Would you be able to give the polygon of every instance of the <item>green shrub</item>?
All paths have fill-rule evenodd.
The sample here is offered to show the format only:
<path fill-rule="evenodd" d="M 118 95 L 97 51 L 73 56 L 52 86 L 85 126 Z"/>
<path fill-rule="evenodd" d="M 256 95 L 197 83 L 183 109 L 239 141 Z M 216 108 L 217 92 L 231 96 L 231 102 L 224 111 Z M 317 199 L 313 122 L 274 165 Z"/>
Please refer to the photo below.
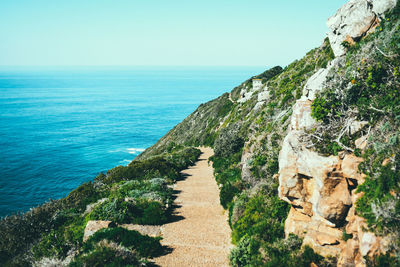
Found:
<path fill-rule="evenodd" d="M 321 97 L 318 97 L 313 101 L 312 106 L 312 114 L 311 112 L 312 117 L 318 121 L 322 121 L 326 120 L 329 113 L 331 112 L 332 108 L 327 102 L 326 99 L 325 99 Z"/>
<path fill-rule="evenodd" d="M 39 242 L 32 247 L 32 252 L 35 259 L 38 260 L 44 257 L 53 257 L 64 258 L 71 249 L 81 247 L 83 240 L 84 230 L 89 219 L 88 217 L 72 216 L 62 225 L 58 227 L 53 228 L 49 233 L 44 233 L 42 237 Z"/>
<path fill-rule="evenodd" d="M 368 267 L 392 267 L 400 266 L 400 261 L 399 259 L 388 254 L 382 254 L 384 255 L 379 255 L 374 258 L 366 257 L 366 262 Z"/>
<path fill-rule="evenodd" d="M 356 210 L 362 217 L 366 218 L 369 226 L 380 232 L 386 229 L 394 228 L 395 229 L 399 227 L 398 217 L 400 217 L 400 202 L 392 194 L 400 191 L 399 187 L 400 179 L 400 172 L 392 169 L 392 165 L 388 164 L 387 166 L 375 166 L 372 173 L 367 172 L 368 176 L 363 184 L 358 186 L 358 192 L 362 192 L 364 193 L 360 199 L 356 202 Z M 388 203 L 393 202 L 393 211 L 389 205 L 384 205 L 384 203 Z M 379 209 L 386 210 L 380 217 L 379 215 Z M 371 208 L 375 205 L 375 213 Z"/>
<path fill-rule="evenodd" d="M 216 177 L 217 182 L 222 185 L 220 192 L 220 203 L 226 210 L 230 205 L 233 199 L 243 188 L 241 181 L 241 169 L 236 166 L 239 164 L 241 157 L 241 150 L 237 152 L 226 157 L 219 157 L 215 155 L 208 160 L 213 161 L 214 172 Z"/>
<path fill-rule="evenodd" d="M 262 82 L 265 83 L 271 79 L 272 78 L 282 73 L 283 69 L 281 66 L 276 66 L 272 68 L 271 68 L 260 74 L 254 77 L 254 78 L 258 79 L 262 79 Z"/>
<path fill-rule="evenodd" d="M 139 199 L 131 201 L 126 201 L 121 198 L 119 199 L 112 199 L 107 201 L 96 207 L 90 215 L 91 218 L 97 220 L 110 220 L 117 223 L 131 223 L 142 224 L 159 225 L 167 221 L 167 215 L 163 206 L 158 202 L 153 201 L 149 201 L 145 199 Z"/>
<path fill-rule="evenodd" d="M 110 184 L 121 181 L 125 180 L 144 179 L 149 179 L 159 177 L 168 178 L 174 180 L 179 177 L 179 171 L 176 166 L 169 162 L 165 159 L 161 157 L 155 157 L 142 161 L 135 161 L 131 162 L 128 166 L 119 166 L 112 169 L 107 172 L 107 176 L 103 182 Z"/>
<path fill-rule="evenodd" d="M 16 266 L 15 261 L 19 261 L 19 256 L 27 252 L 33 242 L 39 239 L 43 234 L 50 231 L 54 227 L 56 223 L 53 219 L 54 215 L 60 210 L 62 206 L 60 201 L 51 201 L 22 214 L 8 216 L 0 220 L 0 262 L 10 264 L 10 266 Z"/>
<path fill-rule="evenodd" d="M 102 197 L 103 194 L 97 190 L 92 182 L 88 182 L 81 185 L 76 189 L 70 192 L 67 197 L 63 200 L 67 207 L 69 207 L 80 210 L 80 211 L 84 211 L 87 205 L 91 203 L 95 202 Z"/>
<path fill-rule="evenodd" d="M 54 256 L 61 257 L 67 254 L 67 252 L 72 248 L 66 243 L 66 239 L 64 235 L 64 229 L 60 229 L 57 231 L 58 230 L 53 230 L 46 236 L 42 239 L 38 245 L 33 247 L 33 254 L 36 259 L 39 259 L 43 257 L 50 257 Z"/>
<path fill-rule="evenodd" d="M 255 237 L 250 238 L 246 236 L 241 239 L 237 247 L 232 250 L 229 257 L 231 265 L 235 267 L 250 266 L 262 266 L 273 267 L 277 266 L 298 267 L 310 267 L 312 262 L 318 266 L 336 266 L 335 260 L 326 260 L 321 256 L 315 253 L 310 247 L 306 246 L 302 249 L 301 247 L 302 243 L 301 239 L 294 235 L 290 235 L 287 239 L 280 238 L 272 242 L 263 242 L 254 238 Z M 262 251 L 263 256 L 262 257 L 260 251 Z"/>
<path fill-rule="evenodd" d="M 165 159 L 172 164 L 180 171 L 189 167 L 190 166 L 194 165 L 197 160 L 201 154 L 201 152 L 199 149 L 191 147 L 184 147 L 186 148 L 177 149 L 170 153 L 162 156 Z"/>
<path fill-rule="evenodd" d="M 215 141 L 214 148 L 215 156 L 218 157 L 227 157 L 231 155 L 236 153 L 241 150 L 244 144 L 244 140 L 243 139 L 240 135 L 240 126 L 236 124 L 233 124 L 228 127 L 221 130 L 216 140 Z"/>
<path fill-rule="evenodd" d="M 106 240 L 114 242 L 130 250 L 135 250 L 139 256 L 144 257 L 152 257 L 159 256 L 163 252 L 163 248 L 160 242 L 161 237 L 150 237 L 146 235 L 141 235 L 139 232 L 125 229 L 123 228 L 118 227 L 112 228 L 102 229 L 98 231 L 87 240 L 83 247 L 83 252 L 88 252 L 94 249 L 97 243 L 103 240 Z"/>
<path fill-rule="evenodd" d="M 140 261 L 137 256 L 133 252 L 109 247 L 99 246 L 93 251 L 88 254 L 82 254 L 78 256 L 70 263 L 70 267 L 105 267 L 131 267 L 140 266 Z"/>
<path fill-rule="evenodd" d="M 227 209 L 229 205 L 232 201 L 235 195 L 239 193 L 240 192 L 238 188 L 234 186 L 229 182 L 224 184 L 220 190 L 220 202 L 224 209 Z"/>
<path fill-rule="evenodd" d="M 252 238 L 244 237 L 240 241 L 236 247 L 231 250 L 229 257 L 230 262 L 231 266 L 237 267 L 248 266 L 262 266 L 262 260 L 259 251 L 260 246 L 260 242 Z"/>
<path fill-rule="evenodd" d="M 285 202 L 279 199 L 277 195 L 271 196 L 267 196 L 260 194 L 258 194 L 248 200 L 247 204 L 242 216 L 233 226 L 232 237 L 233 242 L 236 243 L 245 235 L 251 236 L 255 236 L 267 242 L 274 242 L 276 239 L 284 237 L 284 223 L 289 211 L 289 205 Z"/>
<path fill-rule="evenodd" d="M 241 180 L 241 172 L 240 168 L 234 167 L 228 167 L 228 168 L 221 172 L 217 173 L 216 178 L 216 180 L 219 184 L 234 183 Z"/>

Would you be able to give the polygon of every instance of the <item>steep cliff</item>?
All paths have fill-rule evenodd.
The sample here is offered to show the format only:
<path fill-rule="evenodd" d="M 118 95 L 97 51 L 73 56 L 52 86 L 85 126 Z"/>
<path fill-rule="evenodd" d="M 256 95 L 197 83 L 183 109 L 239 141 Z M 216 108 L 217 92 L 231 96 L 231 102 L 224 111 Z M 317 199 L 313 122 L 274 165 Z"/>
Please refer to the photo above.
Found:
<path fill-rule="evenodd" d="M 388 12 L 397 6 L 395 1 L 350 1 L 327 21 L 331 30 L 328 34 L 336 58 L 309 79 L 300 98 L 293 107 L 293 112 L 289 129 L 282 146 L 279 159 L 279 194 L 281 198 L 291 204 L 291 210 L 285 224 L 285 234 L 294 233 L 303 238 L 303 243 L 309 245 L 322 256 L 336 256 L 340 266 L 364 266 L 367 260 L 390 252 L 399 257 L 399 177 L 397 157 L 399 150 L 397 133 L 399 129 L 398 114 L 399 80 L 397 71 L 399 64 L 399 17 L 398 9 Z M 385 125 L 391 129 L 384 130 Z"/>

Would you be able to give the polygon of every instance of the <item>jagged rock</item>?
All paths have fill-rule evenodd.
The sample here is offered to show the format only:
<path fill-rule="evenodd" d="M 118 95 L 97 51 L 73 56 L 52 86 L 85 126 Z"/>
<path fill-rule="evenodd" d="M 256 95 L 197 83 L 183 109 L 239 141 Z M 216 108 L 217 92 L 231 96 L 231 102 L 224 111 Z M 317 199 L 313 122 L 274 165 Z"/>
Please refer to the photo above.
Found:
<path fill-rule="evenodd" d="M 364 0 L 351 0 L 341 8 L 338 11 L 335 15 L 328 19 L 327 24 L 331 31 L 328 34 L 334 54 L 338 57 L 344 55 L 346 51 L 342 44 L 345 40 L 349 41 L 349 38 L 356 41 L 371 32 L 379 25 L 380 19 L 383 13 L 393 8 L 397 2 L 396 0 L 374 0 L 370 1 Z"/>
<path fill-rule="evenodd" d="M 345 244 L 344 248 L 342 249 L 340 257 L 338 261 L 338 266 L 357 266 L 355 263 L 357 258 L 358 262 L 360 259 L 360 257 L 358 257 L 359 253 L 359 244 L 356 240 L 350 239 Z"/>
<path fill-rule="evenodd" d="M 368 122 L 366 121 L 355 121 L 350 124 L 350 134 L 352 135 L 358 132 L 363 129 L 367 124 L 368 126 Z"/>
<path fill-rule="evenodd" d="M 107 198 L 101 198 L 103 199 L 99 199 L 97 202 L 93 203 L 87 205 L 86 208 L 85 212 L 82 214 L 85 215 L 89 213 L 97 206 L 103 203 L 109 199 Z"/>
<path fill-rule="evenodd" d="M 358 169 L 359 164 L 363 161 L 363 159 L 352 154 L 347 154 L 344 158 L 342 162 L 342 170 L 344 177 L 352 179 L 356 179 L 360 185 L 362 183 L 361 178 L 362 180 L 362 176 Z"/>
<path fill-rule="evenodd" d="M 250 98 L 251 100 L 252 94 L 253 96 L 253 91 L 249 91 L 251 92 L 245 92 L 241 93 L 241 98 L 237 101 L 240 103 L 244 103 L 248 101 Z"/>
<path fill-rule="evenodd" d="M 362 235 L 360 246 L 360 249 L 362 256 L 366 256 L 371 250 L 376 250 L 377 248 L 377 237 L 372 233 L 367 232 Z"/>
<path fill-rule="evenodd" d="M 344 178 L 342 173 L 338 175 L 335 171 L 324 180 L 324 184 L 320 195 L 320 199 L 316 205 L 317 209 L 319 215 L 335 224 L 340 224 L 345 218 L 349 209 L 352 204 L 350 193 L 348 189 L 348 185 L 345 178 Z"/>
<path fill-rule="evenodd" d="M 342 63 L 342 56 L 345 52 L 342 42 L 346 40 L 353 43 L 374 30 L 377 25 L 382 14 L 395 5 L 393 0 L 371 1 L 362 0 L 351 0 L 327 21 L 331 31 L 328 35 L 333 50 L 337 58 L 329 63 L 327 68 L 319 70 L 306 82 L 301 99 L 294 104 L 291 120 L 279 156 L 279 197 L 293 206 L 285 223 L 285 233 L 287 237 L 291 232 L 304 238 L 303 245 L 309 245 L 318 253 L 324 256 L 332 255 L 339 257 L 339 266 L 366 266 L 363 256 L 375 254 L 382 250 L 379 239 L 374 234 L 365 232 L 366 226 L 365 219 L 355 215 L 355 203 L 361 197 L 363 193 L 355 193 L 355 188 L 364 181 L 364 175 L 358 172 L 358 166 L 363 159 L 342 151 L 339 156 L 324 157 L 305 147 L 300 138 L 306 131 L 315 128 L 316 122 L 311 116 L 311 104 L 320 90 L 325 86 L 330 70 L 338 68 Z M 369 123 L 362 121 L 354 121 L 350 127 L 350 133 L 354 134 L 362 130 Z M 356 148 L 366 149 L 368 134 L 356 140 Z M 346 242 L 342 239 L 343 234 L 342 225 L 346 225 L 346 232 L 354 237 Z"/>
<path fill-rule="evenodd" d="M 331 256 L 335 257 L 339 256 L 341 252 L 341 248 L 340 243 L 338 240 L 336 240 L 328 235 L 322 233 L 318 234 L 320 235 L 313 233 L 310 234 L 305 236 L 304 240 L 303 241 L 303 245 L 307 245 L 311 247 L 314 251 L 322 256 L 326 257 L 330 257 Z M 331 241 L 336 241 L 333 243 L 328 245 L 328 244 L 324 242 L 333 242 Z M 323 243 L 324 245 L 320 244 Z M 320 238 L 321 240 L 318 239 Z"/>
<path fill-rule="evenodd" d="M 298 235 L 300 237 L 304 237 L 307 232 L 312 219 L 311 218 L 311 217 L 304 214 L 296 210 L 295 208 L 291 207 L 290 211 L 287 218 L 285 222 L 285 234 L 287 237 L 291 233 Z"/>
<path fill-rule="evenodd" d="M 371 0 L 371 2 L 373 6 L 372 10 L 380 17 L 382 17 L 386 11 L 393 9 L 396 5 L 397 4 L 397 0 Z"/>
<path fill-rule="evenodd" d="M 387 166 L 391 161 L 391 159 L 389 158 L 387 158 L 383 160 L 382 165 L 383 166 Z"/>
<path fill-rule="evenodd" d="M 242 172 L 242 179 L 247 182 L 252 182 L 252 178 L 251 167 L 250 161 L 252 156 L 252 153 L 251 153 L 253 149 L 252 147 L 248 148 L 245 148 L 242 154 L 241 162 L 242 162 L 241 166 Z"/>
<path fill-rule="evenodd" d="M 290 124 L 291 130 L 302 130 L 306 129 L 308 130 L 315 126 L 316 122 L 312 117 L 311 115 L 312 109 L 311 111 L 311 106 L 312 102 L 309 100 L 298 100 L 294 106 L 293 107 L 293 111 Z"/>
<path fill-rule="evenodd" d="M 307 82 L 303 90 L 303 96 L 306 96 L 308 100 L 314 100 L 315 98 L 316 93 L 320 90 L 321 90 L 323 84 L 326 80 L 326 77 L 328 73 L 328 69 L 322 68 L 323 69 L 318 70 Z"/>
<path fill-rule="evenodd" d="M 320 233 L 315 236 L 315 238 L 316 242 L 320 245 L 322 246 L 329 245 L 338 245 L 340 243 L 337 237 L 336 239 L 335 237 L 325 233 Z"/>

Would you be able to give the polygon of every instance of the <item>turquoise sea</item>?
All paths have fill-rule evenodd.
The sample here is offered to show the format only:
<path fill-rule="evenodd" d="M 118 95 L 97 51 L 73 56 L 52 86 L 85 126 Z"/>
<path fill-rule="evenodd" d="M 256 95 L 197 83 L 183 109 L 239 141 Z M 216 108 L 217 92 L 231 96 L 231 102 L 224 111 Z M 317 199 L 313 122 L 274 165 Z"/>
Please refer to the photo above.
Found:
<path fill-rule="evenodd" d="M 142 151 L 150 146 L 193 111 L 200 104 L 208 101 L 230 90 L 248 78 L 265 70 L 263 67 L 39 67 L 0 67 L 0 217 L 27 210 L 31 207 L 45 202 L 49 200 L 63 197 L 82 183 L 91 180 L 100 172 L 104 172 L 117 165 L 126 165 Z"/>

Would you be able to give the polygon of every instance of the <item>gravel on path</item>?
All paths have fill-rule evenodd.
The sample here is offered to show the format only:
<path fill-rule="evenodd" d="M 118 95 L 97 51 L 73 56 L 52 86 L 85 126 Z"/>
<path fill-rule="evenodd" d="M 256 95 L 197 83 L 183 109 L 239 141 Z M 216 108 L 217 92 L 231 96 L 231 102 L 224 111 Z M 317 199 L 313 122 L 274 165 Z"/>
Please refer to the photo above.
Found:
<path fill-rule="evenodd" d="M 155 259 L 155 263 L 160 266 L 172 267 L 187 266 L 229 266 L 228 256 L 231 248 L 231 231 L 228 222 L 228 216 L 220 204 L 219 199 L 219 189 L 215 180 L 212 166 L 208 162 L 208 158 L 213 155 L 213 149 L 201 147 L 202 154 L 196 164 L 181 172 L 184 178 L 176 183 L 175 188 L 177 196 L 174 204 L 178 207 L 175 210 L 176 220 L 161 227 L 162 236 L 163 236 L 162 244 L 172 249 L 171 253 L 165 255 Z"/>

